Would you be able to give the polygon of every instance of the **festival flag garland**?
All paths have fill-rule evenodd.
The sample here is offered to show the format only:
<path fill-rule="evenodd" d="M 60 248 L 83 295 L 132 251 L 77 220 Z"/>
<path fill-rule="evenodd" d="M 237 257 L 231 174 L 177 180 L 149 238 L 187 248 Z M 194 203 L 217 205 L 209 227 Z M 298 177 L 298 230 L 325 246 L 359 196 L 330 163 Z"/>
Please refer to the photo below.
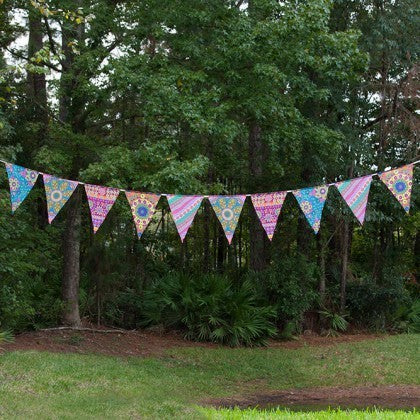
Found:
<path fill-rule="evenodd" d="M 147 193 L 143 193 L 132 191 L 126 191 L 125 193 L 131 209 L 138 236 L 140 238 L 144 232 L 151 220 L 155 211 L 158 202 L 161 196 L 157 194 Z"/>
<path fill-rule="evenodd" d="M 202 202 L 203 198 L 202 196 L 194 195 L 174 195 L 168 194 L 167 198 L 171 211 L 172 216 L 181 239 L 181 242 L 183 242 L 186 235 Z"/>
<path fill-rule="evenodd" d="M 219 196 L 215 196 L 209 196 L 209 200 L 221 224 L 224 231 L 229 244 L 231 243 L 239 218 L 241 212 L 247 195 Z"/>
<path fill-rule="evenodd" d="M 251 200 L 260 221 L 270 241 L 272 240 L 277 223 L 278 218 L 285 199 L 287 195 L 287 192 L 281 192 L 251 194 Z"/>
<path fill-rule="evenodd" d="M 396 198 L 408 214 L 410 207 L 410 203 L 412 188 L 413 168 L 414 164 L 410 164 L 399 168 L 385 172 L 381 173 L 379 177 Z"/>
<path fill-rule="evenodd" d="M 339 182 L 335 183 L 336 188 L 337 188 L 341 195 L 348 205 L 362 226 L 364 222 L 369 193 L 372 179 L 371 175 L 367 176 Z"/>
<path fill-rule="evenodd" d="M 12 213 L 14 213 L 27 196 L 35 184 L 38 178 L 39 172 L 25 168 L 21 166 L 8 163 L 6 163 L 6 169 L 8 177 L 10 190 L 10 196 L 12 209 Z"/>
<path fill-rule="evenodd" d="M 323 210 L 327 196 L 328 192 L 328 185 L 322 185 L 324 186 L 311 187 L 297 190 L 293 191 L 293 194 L 297 200 L 306 218 L 316 234 L 317 234 L 320 228 L 320 224 Z"/>
<path fill-rule="evenodd" d="M 278 219 L 287 194 L 292 192 L 312 229 L 318 233 L 325 203 L 327 198 L 329 186 L 334 185 L 360 223 L 364 223 L 369 193 L 373 176 L 377 175 L 399 202 L 407 213 L 409 213 L 412 189 L 414 164 L 420 163 L 420 160 L 399 168 L 379 173 L 320 186 L 304 188 L 291 191 L 225 196 L 227 195 L 216 195 L 208 196 L 209 201 L 223 229 L 229 244 L 231 244 L 246 197 L 250 196 L 257 215 L 269 239 L 272 240 Z M 51 223 L 80 184 L 84 185 L 90 210 L 94 234 L 104 221 L 121 191 L 125 192 L 131 210 L 139 239 L 152 219 L 161 195 L 167 196 L 175 226 L 183 242 L 205 196 L 199 195 L 180 195 L 145 193 L 89 184 L 60 178 L 0 160 L 5 164 L 9 182 L 12 213 L 14 213 L 27 196 L 35 184 L 39 175 L 43 176 L 48 212 L 48 222 Z"/>
<path fill-rule="evenodd" d="M 43 174 L 43 178 L 46 195 L 48 216 L 48 222 L 51 224 L 54 219 L 73 193 L 78 186 L 78 182 L 59 178 L 47 174 Z"/>
<path fill-rule="evenodd" d="M 109 212 L 118 196 L 120 191 L 119 189 L 107 187 L 96 185 L 85 184 L 85 189 L 91 214 L 92 223 L 94 233 L 96 233 L 104 221 Z"/>

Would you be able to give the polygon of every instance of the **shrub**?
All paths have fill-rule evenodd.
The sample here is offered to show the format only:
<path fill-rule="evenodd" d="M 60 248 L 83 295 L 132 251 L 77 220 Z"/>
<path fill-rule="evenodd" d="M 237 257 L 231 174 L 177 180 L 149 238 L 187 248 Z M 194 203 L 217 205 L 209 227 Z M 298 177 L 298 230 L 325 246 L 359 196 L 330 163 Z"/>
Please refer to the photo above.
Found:
<path fill-rule="evenodd" d="M 410 305 L 404 305 L 399 307 L 395 313 L 395 316 L 393 322 L 394 326 L 397 330 L 401 332 L 414 333 L 420 333 L 420 299 L 418 299 Z"/>
<path fill-rule="evenodd" d="M 385 277 L 384 283 L 379 285 L 371 277 L 366 277 L 354 282 L 348 283 L 347 294 L 347 306 L 349 310 L 351 318 L 358 324 L 364 326 L 368 325 L 371 329 L 382 330 L 392 327 L 395 317 L 395 310 L 400 307 L 410 305 L 411 303 L 411 298 L 409 293 L 405 286 L 405 278 L 396 275 L 389 271 Z"/>
<path fill-rule="evenodd" d="M 152 325 L 161 324 L 167 328 L 179 329 L 185 331 L 185 336 L 190 339 L 200 341 L 210 341 L 235 346 L 244 345 L 248 346 L 264 344 L 266 339 L 276 333 L 276 329 L 272 322 L 275 316 L 275 312 L 272 307 L 258 305 L 255 295 L 255 291 L 248 280 L 240 284 L 235 284 L 225 276 L 207 275 L 193 277 L 177 273 L 173 273 L 153 283 L 152 287 L 144 293 L 143 312 L 144 325 Z"/>
<path fill-rule="evenodd" d="M 281 326 L 294 325 L 298 329 L 303 320 L 303 316 L 305 312 L 312 308 L 317 299 L 318 295 L 316 288 L 317 269 L 315 264 L 307 261 L 305 257 L 298 255 L 294 257 L 286 257 L 263 272 L 257 273 L 252 273 L 250 277 L 253 283 L 258 290 L 260 299 L 275 308 L 277 324 Z"/>
<path fill-rule="evenodd" d="M 0 329 L 0 344 L 3 343 L 9 343 L 14 341 L 14 337 L 12 332 L 8 330 L 1 331 Z"/>
<path fill-rule="evenodd" d="M 325 309 L 318 312 L 322 315 L 322 316 L 326 322 L 326 328 L 325 334 L 328 336 L 337 336 L 340 331 L 343 332 L 347 329 L 349 324 L 347 320 L 348 314 L 342 314 L 338 312 L 331 310 Z"/>

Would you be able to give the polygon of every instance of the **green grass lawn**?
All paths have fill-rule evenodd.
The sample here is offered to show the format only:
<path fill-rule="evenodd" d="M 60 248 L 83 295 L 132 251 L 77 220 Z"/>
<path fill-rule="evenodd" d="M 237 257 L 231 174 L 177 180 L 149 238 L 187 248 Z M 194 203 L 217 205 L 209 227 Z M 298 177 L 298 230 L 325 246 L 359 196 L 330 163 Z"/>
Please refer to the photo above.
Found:
<path fill-rule="evenodd" d="M 205 418 L 217 420 L 240 420 L 259 419 L 263 420 L 278 419 L 286 420 L 290 419 L 297 420 L 357 420 L 373 419 L 377 420 L 382 419 L 393 419 L 397 420 L 419 418 L 420 414 L 415 411 L 408 412 L 399 410 L 397 411 L 371 409 L 369 410 L 327 410 L 312 412 L 297 412 L 281 409 L 266 410 L 262 411 L 255 409 L 242 410 L 236 409 L 231 410 L 227 409 L 220 410 L 205 408 L 201 410 Z"/>
<path fill-rule="evenodd" d="M 34 352 L 9 352 L 0 356 L 0 418 L 114 418 L 118 417 L 151 418 L 253 418 L 252 412 L 217 411 L 198 407 L 202 399 L 236 395 L 246 392 L 303 387 L 402 384 L 419 384 L 420 349 L 420 335 L 399 335 L 377 340 L 343 344 L 327 347 L 304 347 L 296 350 L 284 349 L 273 349 L 183 348 L 167 351 L 162 358 L 121 358 L 97 355 L 57 354 Z M 266 413 L 260 418 L 273 418 L 277 413 Z M 276 417 L 287 418 L 287 412 L 283 412 Z M 360 413 L 362 419 L 371 414 Z M 319 413 L 318 416 L 327 415 L 332 413 Z M 394 415 L 407 416 L 406 412 Z M 337 416 L 347 415 L 338 411 Z"/>

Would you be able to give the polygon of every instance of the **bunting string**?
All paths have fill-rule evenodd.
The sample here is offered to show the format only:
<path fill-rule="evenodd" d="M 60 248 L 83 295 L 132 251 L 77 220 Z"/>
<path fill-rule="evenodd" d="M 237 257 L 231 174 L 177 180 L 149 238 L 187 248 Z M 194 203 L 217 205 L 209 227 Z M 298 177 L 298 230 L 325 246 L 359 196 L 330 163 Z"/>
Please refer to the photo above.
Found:
<path fill-rule="evenodd" d="M 208 199 L 220 223 L 229 244 L 231 244 L 246 198 L 250 197 L 256 213 L 269 240 L 272 240 L 280 213 L 287 194 L 292 193 L 310 226 L 317 235 L 329 189 L 334 185 L 361 225 L 364 223 L 370 189 L 373 177 L 377 175 L 407 213 L 409 212 L 412 192 L 414 166 L 420 162 L 419 160 L 395 169 L 374 173 L 360 177 L 312 187 L 274 192 L 236 195 L 181 195 L 158 193 L 147 193 L 84 183 L 65 179 L 10 163 L 0 159 L 1 163 L 5 164 L 9 184 L 12 213 L 14 213 L 29 194 L 41 174 L 43 179 L 47 203 L 48 223 L 52 222 L 79 185 L 83 185 L 87 196 L 94 233 L 98 231 L 121 192 L 124 192 L 130 206 L 139 239 L 152 219 L 161 196 L 167 198 L 173 219 L 181 240 L 184 241 L 204 198 Z"/>

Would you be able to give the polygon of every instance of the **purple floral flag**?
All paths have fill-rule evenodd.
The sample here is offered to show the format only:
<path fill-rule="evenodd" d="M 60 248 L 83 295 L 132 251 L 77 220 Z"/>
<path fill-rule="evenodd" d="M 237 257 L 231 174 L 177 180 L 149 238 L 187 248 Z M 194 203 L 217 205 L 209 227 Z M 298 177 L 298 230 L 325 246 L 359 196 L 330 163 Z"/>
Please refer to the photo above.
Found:
<path fill-rule="evenodd" d="M 25 199 L 35 184 L 39 174 L 39 172 L 22 167 L 21 166 L 8 163 L 6 163 L 6 169 L 9 181 L 10 193 L 11 204 L 12 208 L 12 214 L 16 211 L 19 206 Z"/>
<path fill-rule="evenodd" d="M 311 187 L 293 191 L 293 194 L 297 200 L 304 214 L 310 225 L 313 229 L 316 234 L 319 231 L 322 214 L 328 192 L 328 185 L 323 186 Z"/>
<path fill-rule="evenodd" d="M 252 194 L 251 199 L 257 214 L 268 237 L 271 241 L 273 237 L 279 215 L 285 199 L 287 195 L 287 192 L 275 192 L 269 193 Z"/>
<path fill-rule="evenodd" d="M 118 196 L 120 191 L 119 189 L 95 185 L 85 184 L 85 190 L 87 195 L 93 226 L 93 230 L 95 234 L 102 224 L 113 205 Z"/>
<path fill-rule="evenodd" d="M 209 196 L 209 200 L 222 226 L 229 244 L 231 243 L 239 218 L 241 212 L 247 195 L 236 195 L 234 196 Z"/>
<path fill-rule="evenodd" d="M 43 174 L 44 185 L 45 189 L 47 202 L 48 220 L 50 225 L 54 219 L 73 193 L 78 186 L 78 182 L 64 179 L 57 178 L 53 176 L 47 174 Z"/>
<path fill-rule="evenodd" d="M 203 197 L 196 195 L 170 195 L 170 193 L 167 197 L 173 219 L 177 228 L 179 234 L 182 242 L 183 242 L 188 231 L 201 204 Z"/>
<path fill-rule="evenodd" d="M 407 213 L 409 213 L 412 188 L 413 168 L 414 164 L 410 164 L 390 171 L 384 172 L 380 174 L 380 178 L 382 182 L 386 185 L 402 206 Z"/>
<path fill-rule="evenodd" d="M 371 175 L 362 177 L 335 183 L 336 187 L 352 211 L 361 224 L 365 223 L 364 222 L 369 193 L 372 179 Z"/>

